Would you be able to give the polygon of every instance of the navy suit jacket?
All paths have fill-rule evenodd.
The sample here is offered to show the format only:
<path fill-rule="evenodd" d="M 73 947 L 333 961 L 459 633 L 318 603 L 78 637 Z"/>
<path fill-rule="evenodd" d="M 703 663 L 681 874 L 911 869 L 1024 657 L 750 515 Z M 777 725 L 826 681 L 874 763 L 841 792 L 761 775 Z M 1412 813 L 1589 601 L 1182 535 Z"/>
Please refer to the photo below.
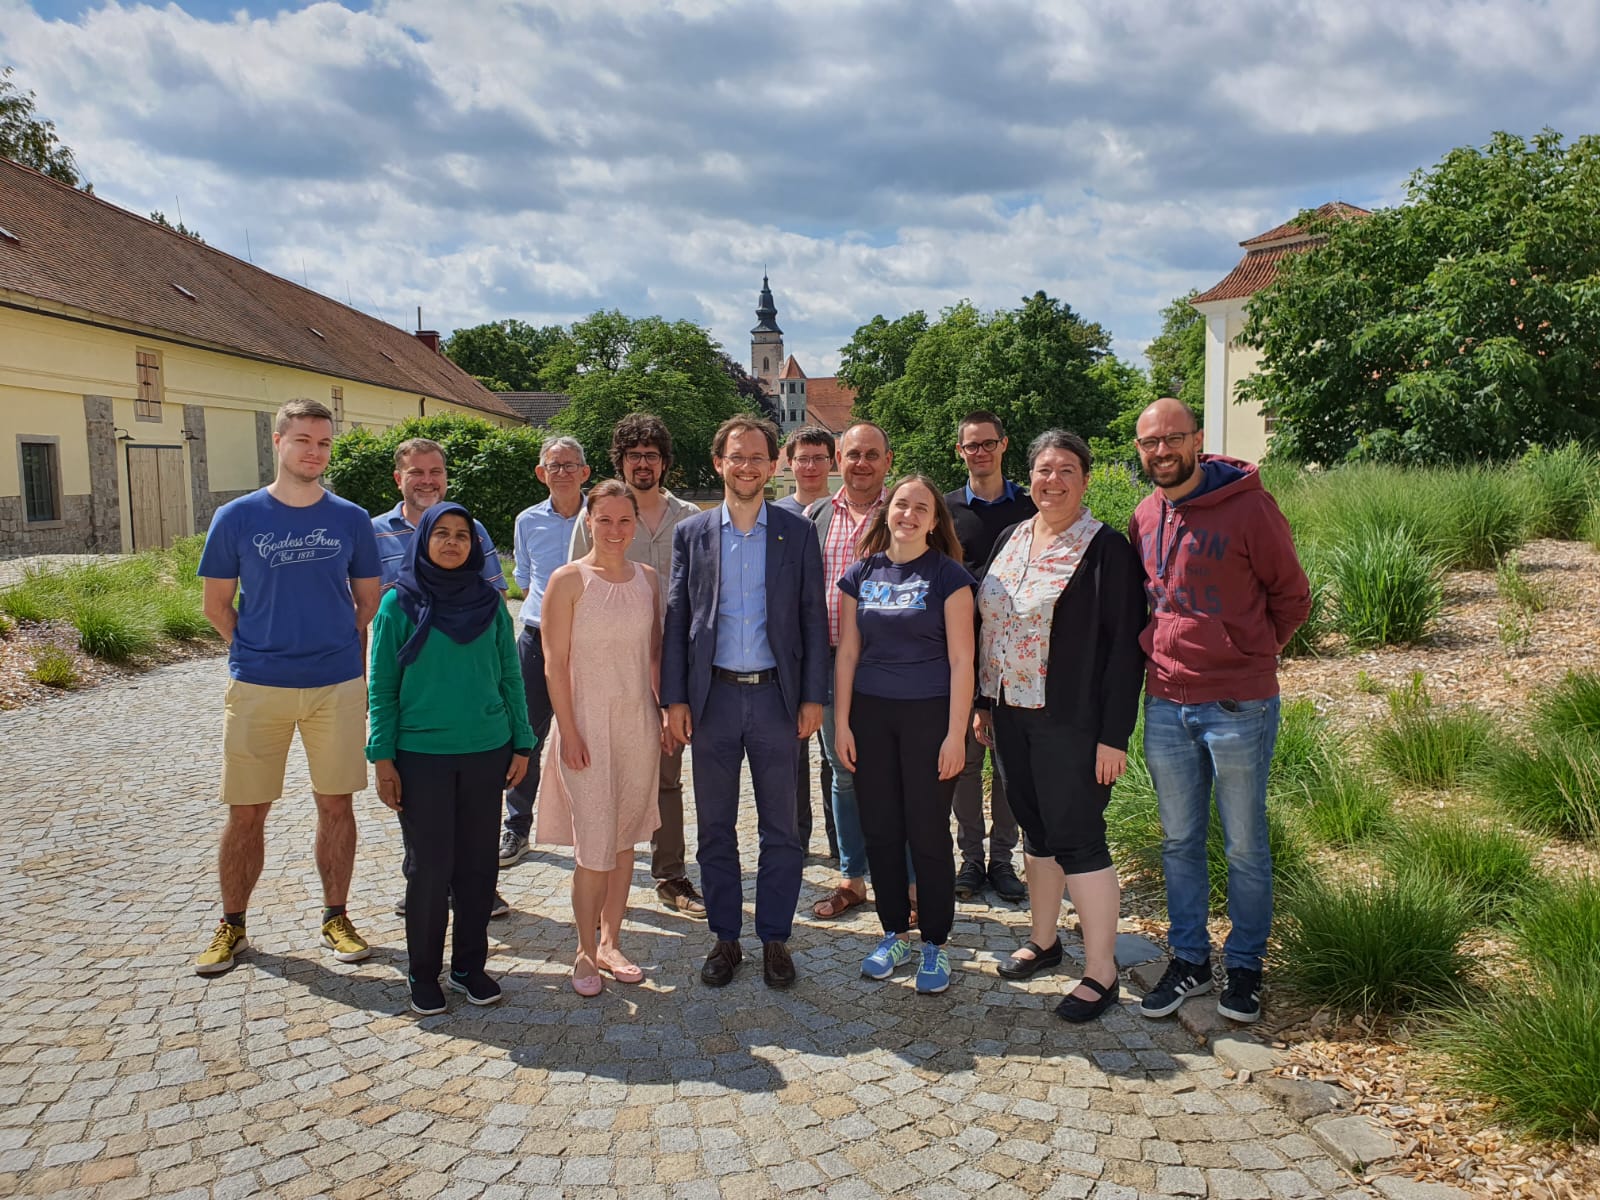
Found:
<path fill-rule="evenodd" d="M 821 550 L 811 522 L 768 503 L 766 507 L 766 626 L 785 709 L 795 718 L 802 702 L 826 704 L 829 699 L 829 645 Z M 715 649 L 721 558 L 721 510 L 720 506 L 682 520 L 674 530 L 672 575 L 669 588 L 662 655 L 661 704 L 688 703 L 694 724 L 698 724 L 710 690 Z"/>

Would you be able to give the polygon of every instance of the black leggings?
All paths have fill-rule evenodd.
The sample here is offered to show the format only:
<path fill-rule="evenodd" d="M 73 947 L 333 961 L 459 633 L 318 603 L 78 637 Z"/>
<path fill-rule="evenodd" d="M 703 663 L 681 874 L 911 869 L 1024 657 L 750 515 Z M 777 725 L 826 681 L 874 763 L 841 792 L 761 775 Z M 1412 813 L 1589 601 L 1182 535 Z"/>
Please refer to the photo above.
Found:
<path fill-rule="evenodd" d="M 949 697 L 902 701 L 872 696 L 853 692 L 850 721 L 856 748 L 855 784 L 877 909 L 884 932 L 906 932 L 910 922 L 908 853 L 917 878 L 920 933 L 925 942 L 941 946 L 948 939 L 954 917 L 954 866 L 951 833 L 951 805 L 957 779 L 938 779 L 938 752 L 948 730 Z"/>
<path fill-rule="evenodd" d="M 1054 858 L 1067 875 L 1083 874 L 1111 867 L 1104 814 L 1110 799 L 1111 787 L 1095 782 L 1096 737 L 1072 728 L 1042 709 L 1015 708 L 1002 702 L 994 707 L 992 715 L 995 758 L 1010 806 L 1023 832 L 1025 853 L 1038 858 Z"/>
<path fill-rule="evenodd" d="M 487 959 L 487 927 L 497 879 L 501 796 L 512 750 L 509 743 L 495 750 L 461 755 L 440 755 L 397 750 L 394 761 L 401 780 L 401 824 L 405 850 L 402 868 L 406 879 L 406 931 L 410 974 L 417 979 L 438 979 L 449 910 L 454 907 L 451 968 L 458 973 L 482 970 Z"/>

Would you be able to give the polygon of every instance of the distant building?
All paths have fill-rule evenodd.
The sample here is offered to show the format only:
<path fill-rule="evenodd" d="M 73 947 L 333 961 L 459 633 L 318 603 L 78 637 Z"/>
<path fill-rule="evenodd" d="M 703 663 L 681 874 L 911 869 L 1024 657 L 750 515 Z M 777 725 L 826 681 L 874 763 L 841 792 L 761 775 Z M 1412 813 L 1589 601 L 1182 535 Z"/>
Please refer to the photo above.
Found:
<path fill-rule="evenodd" d="M 304 396 L 328 403 L 340 432 L 358 426 L 384 430 L 411 416 L 460 412 L 510 426 L 518 417 L 498 397 L 440 353 L 437 332 L 407 332 L 16 163 L 0 159 L 0 554 L 134 551 L 169 545 L 175 537 L 205 530 L 217 506 L 269 482 L 275 473 L 271 418 L 283 401 Z"/>
<path fill-rule="evenodd" d="M 774 403 L 782 430 L 786 434 L 801 425 L 811 423 L 820 424 L 836 434 L 849 427 L 855 392 L 835 376 L 808 378 L 795 355 L 784 356 L 783 334 L 776 322 L 777 311 L 768 280 L 765 274 L 756 310 L 757 323 L 751 332 L 751 372 L 767 390 Z"/>
<path fill-rule="evenodd" d="M 1190 302 L 1206 319 L 1204 442 L 1205 452 L 1225 454 L 1248 461 L 1258 461 L 1266 451 L 1272 430 L 1272 419 L 1261 412 L 1258 405 L 1235 404 L 1239 382 L 1256 371 L 1261 355 L 1255 348 L 1239 344 L 1238 338 L 1247 317 L 1249 298 L 1275 280 L 1279 263 L 1288 255 L 1303 253 L 1325 239 L 1308 234 L 1296 220 L 1292 220 L 1240 243 L 1247 253 L 1225 278 Z M 1325 204 L 1316 210 L 1318 216 L 1354 219 L 1370 215 L 1367 210 L 1338 201 Z"/>
<path fill-rule="evenodd" d="M 568 406 L 571 397 L 564 393 L 544 392 L 497 392 L 496 395 L 526 423 L 534 427 L 546 428 L 554 417 Z"/>

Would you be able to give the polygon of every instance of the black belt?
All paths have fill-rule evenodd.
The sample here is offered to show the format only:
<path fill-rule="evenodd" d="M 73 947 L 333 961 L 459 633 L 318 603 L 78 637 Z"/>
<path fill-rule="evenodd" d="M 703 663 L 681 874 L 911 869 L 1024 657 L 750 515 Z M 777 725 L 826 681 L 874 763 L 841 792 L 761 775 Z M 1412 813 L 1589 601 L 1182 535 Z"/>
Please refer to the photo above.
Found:
<path fill-rule="evenodd" d="M 742 673 L 736 672 L 723 668 L 713 666 L 712 671 L 713 677 L 727 683 L 742 685 L 759 685 L 777 682 L 777 671 L 773 669 Z"/>

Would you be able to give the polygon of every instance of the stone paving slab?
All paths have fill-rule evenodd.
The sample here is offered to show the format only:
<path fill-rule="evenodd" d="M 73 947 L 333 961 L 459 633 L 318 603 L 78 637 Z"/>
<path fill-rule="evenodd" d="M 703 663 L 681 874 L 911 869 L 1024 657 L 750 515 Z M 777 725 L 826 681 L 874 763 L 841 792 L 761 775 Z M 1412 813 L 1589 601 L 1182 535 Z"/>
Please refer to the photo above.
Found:
<path fill-rule="evenodd" d="M 299 750 L 269 825 L 266 868 L 250 912 L 251 949 L 231 974 L 202 980 L 189 967 L 217 918 L 213 860 L 221 814 L 215 802 L 225 664 L 214 658 L 175 665 L 0 718 L 0 932 L 6 952 L 0 983 L 0 1195 L 283 1197 L 619 1197 L 631 1200 L 821 1196 L 1128 1198 L 1159 1195 L 1305 1198 L 1361 1195 L 1327 1152 L 1251 1084 L 1240 1085 L 1176 1023 L 1144 1021 L 1127 1002 L 1087 1028 L 1066 1026 L 1050 1012 L 1066 980 L 1047 974 L 1017 985 L 998 978 L 994 964 L 1027 935 L 1023 910 L 962 904 L 952 939 L 954 985 L 941 997 L 916 996 L 908 973 L 884 985 L 860 978 L 858 964 L 880 935 L 870 906 L 830 924 L 809 918 L 829 868 L 812 859 L 792 945 L 801 979 L 788 993 L 765 989 L 747 923 L 747 962 L 731 987 L 711 992 L 696 977 L 710 938 L 703 924 L 660 909 L 643 866 L 636 873 L 625 946 L 648 971 L 647 982 L 584 1001 L 570 991 L 569 857 L 554 849 L 533 854 L 502 877 L 514 914 L 491 925 L 491 968 L 506 989 L 502 1005 L 417 1019 L 405 1004 L 403 923 L 390 910 L 400 887 L 398 826 L 370 791 L 356 798 L 361 840 L 350 913 L 376 950 L 366 963 L 337 964 L 318 946 L 313 807 Z M 753 822 L 740 832 L 753 859 Z"/>

